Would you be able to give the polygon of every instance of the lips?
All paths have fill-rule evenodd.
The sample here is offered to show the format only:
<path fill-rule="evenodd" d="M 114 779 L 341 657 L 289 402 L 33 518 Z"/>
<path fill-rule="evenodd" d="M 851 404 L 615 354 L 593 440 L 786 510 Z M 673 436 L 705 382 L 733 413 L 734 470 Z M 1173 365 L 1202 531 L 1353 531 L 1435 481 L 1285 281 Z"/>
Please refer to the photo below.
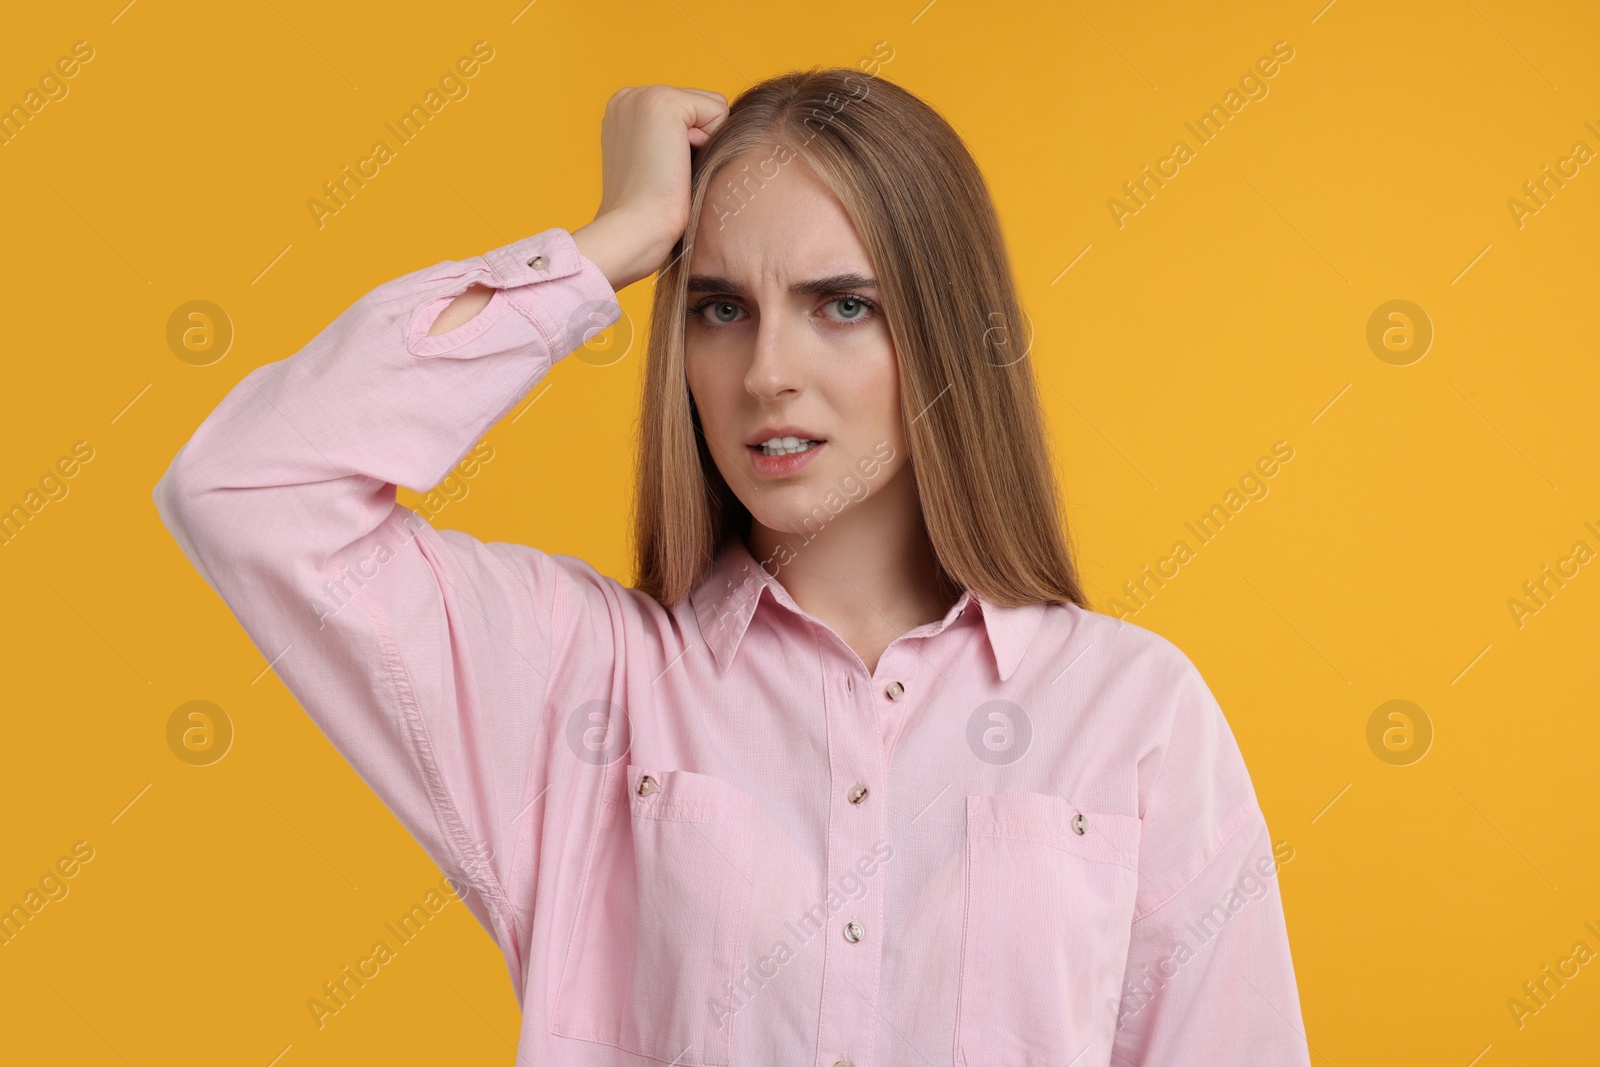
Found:
<path fill-rule="evenodd" d="M 745 445 L 753 447 L 758 447 L 767 441 L 776 438 L 792 437 L 802 441 L 814 441 L 821 442 L 827 440 L 823 436 L 806 428 L 791 424 L 762 427 L 746 438 Z"/>
<path fill-rule="evenodd" d="M 815 460 L 817 455 L 829 447 L 827 443 L 820 441 L 802 449 L 784 450 L 771 454 L 765 453 L 761 445 L 748 445 L 746 449 L 752 471 L 759 477 L 767 479 L 782 479 L 797 475 Z"/>

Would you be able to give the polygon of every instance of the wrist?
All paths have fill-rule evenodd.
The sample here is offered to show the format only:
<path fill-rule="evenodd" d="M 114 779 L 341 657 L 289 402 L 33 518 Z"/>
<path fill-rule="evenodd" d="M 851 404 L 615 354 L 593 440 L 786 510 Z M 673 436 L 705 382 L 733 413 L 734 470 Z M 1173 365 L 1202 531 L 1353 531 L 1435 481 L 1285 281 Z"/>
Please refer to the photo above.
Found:
<path fill-rule="evenodd" d="M 598 216 L 589 223 L 570 233 L 579 253 L 596 265 L 616 292 L 645 277 L 660 267 L 666 251 L 657 241 L 641 235 L 648 232 L 630 217 L 618 211 L 611 211 Z"/>

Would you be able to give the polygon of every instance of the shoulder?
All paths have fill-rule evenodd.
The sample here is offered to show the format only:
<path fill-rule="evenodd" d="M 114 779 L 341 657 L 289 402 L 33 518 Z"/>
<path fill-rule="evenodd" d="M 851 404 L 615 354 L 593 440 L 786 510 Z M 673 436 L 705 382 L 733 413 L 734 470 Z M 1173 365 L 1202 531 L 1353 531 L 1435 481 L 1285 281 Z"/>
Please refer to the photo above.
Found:
<path fill-rule="evenodd" d="M 663 663 L 682 650 L 686 622 L 693 618 L 692 604 L 687 598 L 670 609 L 640 590 L 622 583 L 582 557 L 559 553 L 546 553 L 515 545 L 523 569 L 547 599 L 549 615 L 555 632 L 550 636 L 558 644 L 580 644 L 595 649 L 609 649 L 613 657 L 639 659 L 641 666 Z"/>
<path fill-rule="evenodd" d="M 545 571 L 544 579 L 548 584 L 558 610 L 572 617 L 608 617 L 617 625 L 655 627 L 669 625 L 677 610 L 670 610 L 648 595 L 601 571 L 587 559 L 569 554 L 537 552 L 532 561 Z"/>
<path fill-rule="evenodd" d="M 476 556 L 501 582 L 510 579 L 521 587 L 514 610 L 531 609 L 536 627 L 553 646 L 583 646 L 597 653 L 609 648 L 616 656 L 640 644 L 640 635 L 655 634 L 659 644 L 679 631 L 688 600 L 670 610 L 645 593 L 623 584 L 582 557 L 545 550 L 519 542 L 492 541 L 481 543 L 489 552 Z M 454 531 L 440 531 L 453 547 L 478 545 L 477 541 Z M 475 558 L 458 551 L 458 557 Z"/>
<path fill-rule="evenodd" d="M 1196 663 L 1174 641 L 1144 626 L 1070 604 L 1050 604 L 1043 615 L 1029 655 L 1035 670 L 1033 681 L 1058 697 L 1146 770 L 1158 770 L 1172 761 L 1231 760 L 1237 746 L 1229 723 Z"/>
<path fill-rule="evenodd" d="M 1042 661 L 1061 665 L 1083 663 L 1099 680 L 1154 693 L 1168 690 L 1180 683 L 1190 684 L 1201 679 L 1197 667 L 1186 653 L 1165 636 L 1143 626 L 1070 603 L 1042 604 L 1043 610 L 1030 655 Z"/>

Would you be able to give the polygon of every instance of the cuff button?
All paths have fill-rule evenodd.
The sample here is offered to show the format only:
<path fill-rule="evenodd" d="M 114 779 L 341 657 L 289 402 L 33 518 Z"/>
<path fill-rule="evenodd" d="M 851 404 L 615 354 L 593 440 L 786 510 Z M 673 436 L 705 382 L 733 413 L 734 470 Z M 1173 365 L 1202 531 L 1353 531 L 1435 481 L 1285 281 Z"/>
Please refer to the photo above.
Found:
<path fill-rule="evenodd" d="M 531 258 L 527 262 L 528 266 L 538 270 L 544 270 L 548 265 L 548 258 L 542 255 Z"/>

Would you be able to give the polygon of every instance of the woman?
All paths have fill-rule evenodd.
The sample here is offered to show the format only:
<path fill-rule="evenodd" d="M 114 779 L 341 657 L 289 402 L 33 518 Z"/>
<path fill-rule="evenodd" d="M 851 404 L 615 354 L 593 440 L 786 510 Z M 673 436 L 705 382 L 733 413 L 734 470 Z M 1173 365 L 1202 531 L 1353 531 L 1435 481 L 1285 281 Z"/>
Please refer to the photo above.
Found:
<path fill-rule="evenodd" d="M 377 286 L 296 354 L 248 373 L 183 447 L 154 492 L 162 519 L 317 724 L 433 857 L 504 952 L 523 1012 L 521 1058 L 534 1064 L 1287 1065 L 1308 1063 L 1276 875 L 1277 855 L 1229 725 L 1191 661 L 1159 635 L 1088 610 L 1069 554 L 1001 233 L 982 178 L 958 137 L 933 110 L 899 87 L 846 70 L 811 70 L 754 85 L 730 108 L 719 93 L 659 86 L 620 90 L 603 119 L 604 196 L 594 221 L 571 233 L 554 227 L 465 261 L 446 261 Z M 637 585 L 627 588 L 576 558 L 435 528 L 395 500 L 397 484 L 422 492 L 442 481 L 560 359 L 621 316 L 615 293 L 658 269 L 637 467 Z"/>

